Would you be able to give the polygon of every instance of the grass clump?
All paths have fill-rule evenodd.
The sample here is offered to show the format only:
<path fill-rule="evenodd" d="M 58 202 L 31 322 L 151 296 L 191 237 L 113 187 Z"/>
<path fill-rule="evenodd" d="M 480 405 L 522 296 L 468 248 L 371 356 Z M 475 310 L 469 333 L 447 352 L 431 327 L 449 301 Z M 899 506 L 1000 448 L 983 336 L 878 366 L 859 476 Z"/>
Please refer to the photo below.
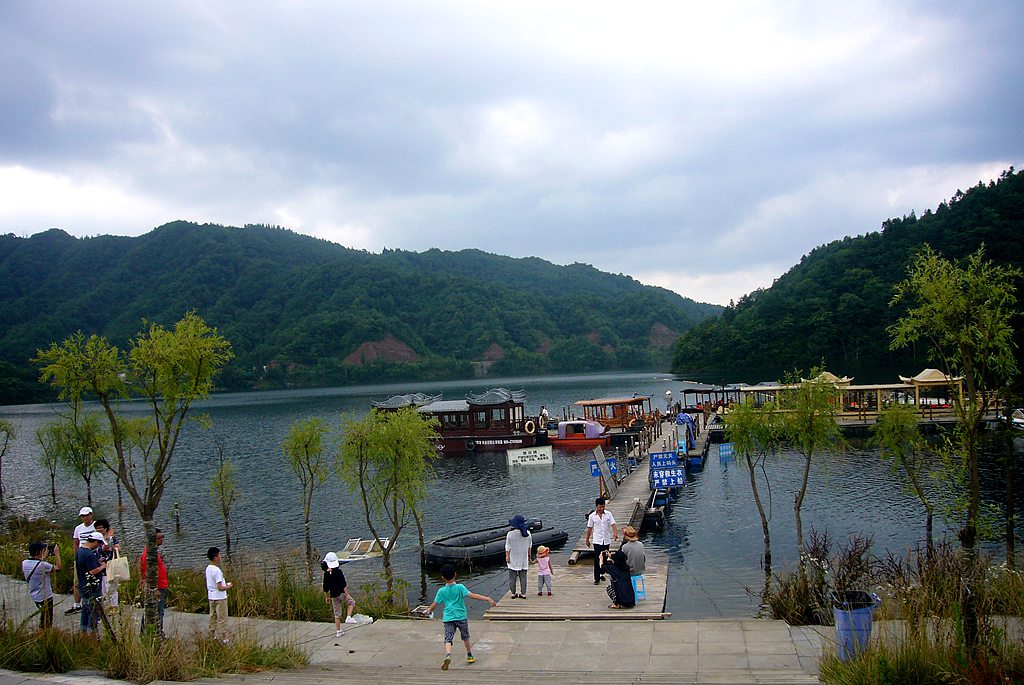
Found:
<path fill-rule="evenodd" d="M 254 636 L 241 633 L 227 646 L 200 633 L 187 637 L 156 638 L 139 634 L 135 618 L 125 614 L 117 623 L 117 641 L 105 634 L 101 637 L 87 636 L 77 631 L 68 632 L 58 629 L 34 630 L 7 620 L 0 629 L 0 667 L 17 671 L 59 673 L 75 670 L 100 670 L 108 677 L 144 684 L 157 680 L 185 681 L 227 673 L 248 673 L 266 670 L 299 668 L 308 664 L 308 656 L 292 644 L 261 645 Z"/>
<path fill-rule="evenodd" d="M 937 545 L 930 551 L 917 549 L 903 556 L 872 557 L 870 538 L 853 538 L 835 553 L 827 535 L 812 532 L 804 569 L 778 576 L 766 599 L 775 616 L 793 624 L 832 623 L 831 593 L 857 589 L 881 595 L 882 603 L 874 618 L 887 619 L 865 652 L 843 663 L 835 654 L 826 654 L 819 664 L 822 682 L 839 685 L 906 685 L 943 683 L 971 685 L 1024 682 L 1024 647 L 1020 617 L 1024 616 L 1024 573 L 992 562 L 991 557 L 970 557 L 947 543 Z M 963 607 L 969 587 L 978 612 L 977 644 L 968 645 L 964 637 Z"/>

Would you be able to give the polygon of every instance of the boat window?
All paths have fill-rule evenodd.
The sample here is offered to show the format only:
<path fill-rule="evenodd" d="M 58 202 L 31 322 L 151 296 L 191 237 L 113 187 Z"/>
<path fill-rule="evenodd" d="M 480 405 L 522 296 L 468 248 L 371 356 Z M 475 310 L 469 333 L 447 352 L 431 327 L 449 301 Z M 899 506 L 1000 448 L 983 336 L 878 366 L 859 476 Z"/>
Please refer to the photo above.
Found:
<path fill-rule="evenodd" d="M 492 426 L 500 424 L 505 425 L 507 424 L 506 417 L 507 412 L 505 408 L 499 408 L 497 409 L 493 409 L 491 413 L 491 424 Z"/>
<path fill-rule="evenodd" d="M 487 411 L 474 411 L 473 414 L 473 427 L 478 429 L 487 428 Z"/>

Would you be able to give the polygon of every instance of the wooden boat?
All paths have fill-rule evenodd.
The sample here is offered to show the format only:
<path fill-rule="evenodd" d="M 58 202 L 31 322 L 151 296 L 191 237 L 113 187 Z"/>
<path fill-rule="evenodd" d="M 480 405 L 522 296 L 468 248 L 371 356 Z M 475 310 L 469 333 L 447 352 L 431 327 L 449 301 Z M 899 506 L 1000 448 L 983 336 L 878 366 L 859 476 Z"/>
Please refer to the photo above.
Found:
<path fill-rule="evenodd" d="M 629 431 L 640 428 L 654 421 L 655 416 L 651 403 L 651 396 L 641 396 L 635 395 L 631 397 L 616 397 L 578 401 L 574 405 L 582 408 L 584 419 L 594 421 L 601 424 L 609 431 Z"/>
<path fill-rule="evenodd" d="M 383 552 L 382 548 L 387 546 L 390 542 L 390 538 L 382 538 L 380 543 L 375 539 L 350 538 L 342 550 L 337 553 L 339 560 L 342 564 L 354 561 L 358 561 L 381 556 Z"/>
<path fill-rule="evenodd" d="M 514 391 L 504 388 L 494 388 L 480 394 L 467 394 L 465 400 L 444 400 L 441 395 L 434 396 L 417 393 L 394 396 L 382 402 L 371 401 L 372 408 L 383 411 L 393 411 L 412 406 L 422 413 L 431 415 L 438 420 L 439 446 L 446 455 L 488 451 L 501 451 L 535 446 L 545 431 L 539 429 L 535 420 L 526 416 L 524 406 L 527 397 L 523 390 Z"/>
<path fill-rule="evenodd" d="M 610 443 L 610 437 L 603 426 L 599 422 L 588 420 L 558 421 L 555 435 L 548 435 L 548 442 L 553 446 L 563 450 L 586 449 L 591 449 L 598 446 L 608 447 Z"/>
<path fill-rule="evenodd" d="M 506 535 L 511 529 L 507 524 L 479 530 L 454 534 L 433 541 L 425 545 L 423 552 L 424 563 L 431 565 L 439 565 L 449 563 L 457 565 L 494 563 L 504 561 Z M 569 537 L 566 531 L 544 526 L 540 519 L 530 519 L 528 523 L 533 540 L 533 551 L 540 545 L 553 546 L 565 543 Z"/>

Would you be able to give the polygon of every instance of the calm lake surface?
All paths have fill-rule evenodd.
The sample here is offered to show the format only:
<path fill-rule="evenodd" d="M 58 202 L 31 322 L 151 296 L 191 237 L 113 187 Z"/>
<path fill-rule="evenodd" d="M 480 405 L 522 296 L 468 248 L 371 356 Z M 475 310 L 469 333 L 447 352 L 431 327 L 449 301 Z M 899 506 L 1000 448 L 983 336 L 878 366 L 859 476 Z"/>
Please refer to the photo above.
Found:
<path fill-rule="evenodd" d="M 638 373 L 393 385 L 217 395 L 197 407 L 213 421 L 206 431 L 193 423 L 182 437 L 157 522 L 167 533 L 166 554 L 172 566 L 204 566 L 207 546 L 223 544 L 223 525 L 208 491 L 216 463 L 216 440 L 236 465 L 241 498 L 233 510 L 233 544 L 249 552 L 274 554 L 303 545 L 301 490 L 279 447 L 291 423 L 314 415 L 337 425 L 342 414 L 358 418 L 367 412 L 370 400 L 413 391 L 441 393 L 449 400 L 489 387 L 505 386 L 528 391 L 527 411 L 535 415 L 546 404 L 553 417 L 577 400 L 630 394 L 653 395 L 654 406 L 663 408 L 666 389 L 677 395 L 686 384 L 666 374 Z M 741 464 L 721 462 L 713 445 L 704 471 L 695 476 L 672 506 L 664 532 L 644 535 L 644 545 L 667 553 L 671 562 L 667 610 L 677 619 L 755 616 L 760 608 L 756 594 L 763 585 L 761 530 L 746 471 Z M 438 459 L 425 508 L 427 538 L 504 523 L 517 512 L 565 528 L 574 542 L 582 531 L 598 487 L 589 473 L 589 453 L 556 452 L 554 466 L 509 468 L 502 453 Z M 924 513 L 916 499 L 904 493 L 877 451 L 855 440 L 850 451 L 815 463 L 803 511 L 805 531 L 826 529 L 840 543 L 852 534 L 873 535 L 876 553 L 901 552 L 923 539 Z M 2 465 L 9 513 L 51 518 L 72 526 L 86 498 L 83 481 L 67 474 L 58 479 L 58 505 L 51 502 L 48 473 L 40 463 L 35 428 L 54 418 L 56 408 L 48 405 L 0 406 L 0 416 L 13 422 L 18 433 Z M 334 475 L 315 495 L 312 541 L 320 553 L 341 548 L 348 538 L 370 536 L 355 499 Z M 793 564 L 795 556 L 793 501 L 803 463 L 798 455 L 782 454 L 768 462 L 775 571 Z M 410 585 L 411 600 L 432 599 L 438 578 L 421 574 L 413 525 L 402 533 L 395 559 L 399 574 Z M 490 567 L 461 575 L 471 590 L 497 597 L 507 588 L 504 567 Z M 113 477 L 102 473 L 94 485 L 94 509 L 117 525 L 117 498 Z M 129 502 L 120 533 L 131 548 L 141 548 L 141 528 Z M 347 564 L 344 570 L 355 588 L 380 570 L 377 560 Z M 999 502 L 999 473 L 987 477 L 986 495 Z M 171 511 L 175 502 L 180 504 L 182 532 L 175 535 Z M 939 484 L 932 484 L 933 495 L 941 500 L 948 496 Z M 552 554 L 557 568 L 568 552 Z M 936 522 L 938 537 L 948 533 L 940 520 Z"/>

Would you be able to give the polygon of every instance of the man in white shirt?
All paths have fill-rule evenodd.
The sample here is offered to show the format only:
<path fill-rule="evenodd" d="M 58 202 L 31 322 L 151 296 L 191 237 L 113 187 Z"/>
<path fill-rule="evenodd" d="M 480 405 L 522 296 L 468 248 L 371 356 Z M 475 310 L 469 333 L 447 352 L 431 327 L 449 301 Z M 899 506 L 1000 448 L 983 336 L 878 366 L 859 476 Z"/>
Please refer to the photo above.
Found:
<path fill-rule="evenodd" d="M 603 580 L 603 575 L 601 574 L 602 552 L 609 550 L 612 542 L 618 538 L 618 529 L 613 515 L 605 510 L 606 500 L 600 497 L 595 500 L 595 511 L 588 516 L 586 536 L 586 543 L 588 547 L 592 545 L 594 552 L 594 585 L 600 584 Z"/>
<path fill-rule="evenodd" d="M 206 569 L 206 579 L 210 609 L 210 621 L 209 626 L 211 638 L 218 639 L 225 644 L 229 642 L 227 635 L 227 620 L 228 616 L 227 595 L 227 590 L 231 588 L 233 584 L 226 581 L 223 573 L 219 566 L 221 559 L 220 549 L 212 546 L 208 551 L 208 558 L 210 562 Z"/>
<path fill-rule="evenodd" d="M 93 509 L 88 506 L 84 506 L 79 511 L 80 524 L 76 526 L 72 535 L 73 583 L 73 589 L 74 601 L 72 607 L 65 611 L 66 614 L 71 614 L 82 610 L 80 591 L 78 581 L 78 575 L 74 565 L 81 538 L 95 531 L 95 526 L 93 516 Z"/>

